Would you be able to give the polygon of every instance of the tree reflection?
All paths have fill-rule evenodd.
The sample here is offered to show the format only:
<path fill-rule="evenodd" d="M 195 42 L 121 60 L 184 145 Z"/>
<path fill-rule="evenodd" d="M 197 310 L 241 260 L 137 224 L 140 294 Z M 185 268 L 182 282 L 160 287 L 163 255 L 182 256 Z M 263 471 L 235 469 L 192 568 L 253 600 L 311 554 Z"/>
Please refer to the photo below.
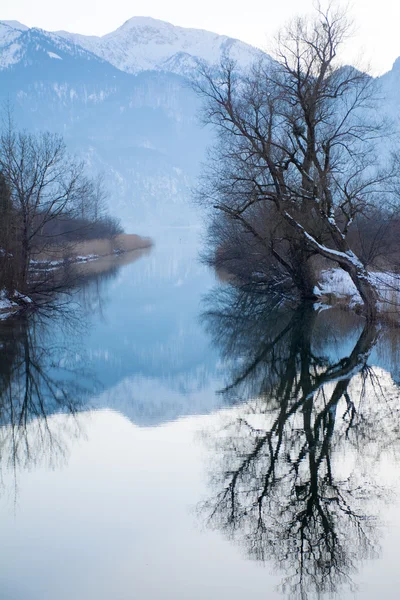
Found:
<path fill-rule="evenodd" d="M 65 461 L 71 440 L 82 434 L 80 412 L 89 408 L 87 400 L 100 390 L 100 385 L 91 371 L 89 357 L 82 354 L 82 337 L 88 330 L 94 315 L 101 316 L 106 302 L 110 281 L 116 278 L 121 266 L 137 260 L 149 251 L 137 251 L 96 261 L 70 266 L 67 274 L 63 271 L 54 276 L 55 287 L 50 292 L 39 295 L 35 301 L 36 311 L 7 321 L 0 321 L 0 477 L 6 466 L 14 469 L 31 467 L 43 462 L 54 467 Z"/>
<path fill-rule="evenodd" d="M 1 330 L 0 355 L 0 466 L 14 469 L 30 467 L 44 461 L 53 467 L 65 458 L 70 439 L 75 437 L 81 433 L 77 414 L 84 406 L 91 387 L 88 383 L 87 374 L 77 365 L 72 348 L 65 347 L 61 342 L 51 341 L 51 331 L 47 328 L 50 324 L 43 315 L 37 314 L 30 318 L 18 321 Z M 50 325 L 54 328 L 54 315 Z"/>
<path fill-rule="evenodd" d="M 118 268 L 104 274 L 92 274 L 81 281 L 82 287 L 78 290 L 71 289 L 42 299 L 39 309 L 33 314 L 26 313 L 18 318 L 0 324 L 0 474 L 6 468 L 11 468 L 16 473 L 19 468 L 30 468 L 39 464 L 55 467 L 66 461 L 70 442 L 83 434 L 79 413 L 88 407 L 88 399 L 101 388 L 91 371 L 87 358 L 82 355 L 81 339 L 90 325 L 90 317 L 101 312 L 104 301 L 104 284 L 110 276 L 115 277 Z"/>
<path fill-rule="evenodd" d="M 295 310 L 274 308 L 264 299 L 226 287 L 221 293 L 213 296 L 204 317 L 206 325 L 231 365 L 231 381 L 222 392 L 229 402 L 243 402 L 221 416 L 222 425 L 208 437 L 217 460 L 211 476 L 213 496 L 201 505 L 201 512 L 210 526 L 221 530 L 244 546 L 249 556 L 260 561 L 272 561 L 284 574 L 282 590 L 290 597 L 303 599 L 336 593 L 343 584 L 352 585 L 352 576 L 360 562 L 375 555 L 377 548 L 377 521 L 374 504 L 378 498 L 384 501 L 387 491 L 374 479 L 374 470 L 383 447 L 394 449 L 399 444 L 398 417 L 398 391 L 390 377 L 367 366 L 368 358 L 378 339 L 378 326 L 357 323 L 352 351 L 339 360 L 333 360 L 331 352 L 322 353 L 320 349 L 329 349 L 329 334 L 323 326 L 324 313 L 318 314 L 310 304 Z"/>

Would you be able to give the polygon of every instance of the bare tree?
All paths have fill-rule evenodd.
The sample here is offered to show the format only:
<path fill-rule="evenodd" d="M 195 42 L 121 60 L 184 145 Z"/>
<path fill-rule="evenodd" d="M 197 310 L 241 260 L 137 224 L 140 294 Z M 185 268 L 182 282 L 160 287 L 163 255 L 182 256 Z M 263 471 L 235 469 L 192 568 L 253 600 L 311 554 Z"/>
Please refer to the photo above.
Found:
<path fill-rule="evenodd" d="M 245 74 L 237 72 L 234 61 L 226 60 L 218 69 L 204 67 L 194 87 L 205 100 L 204 119 L 216 127 L 219 140 L 208 167 L 200 196 L 207 206 L 222 212 L 225 219 L 238 223 L 243 233 L 265 247 L 290 276 L 304 298 L 313 296 L 314 277 L 309 258 L 317 255 L 334 262 L 350 275 L 365 305 L 367 319 L 372 320 L 376 317 L 378 295 L 365 266 L 349 245 L 347 235 L 356 216 L 381 203 L 395 203 L 396 168 L 388 158 L 384 169 L 377 157 L 377 140 L 383 135 L 382 124 L 375 119 L 373 110 L 374 82 L 368 75 L 353 68 L 340 66 L 337 60 L 338 49 L 349 34 L 350 26 L 345 13 L 330 7 L 325 11 L 319 8 L 313 21 L 297 18 L 278 35 L 275 62 L 268 58 L 256 64 Z M 268 236 L 254 217 L 255 205 L 262 207 L 269 226 Z"/>
<path fill-rule="evenodd" d="M 85 196 L 81 196 L 76 212 L 76 215 L 83 220 L 89 221 L 92 223 L 96 223 L 107 215 L 106 206 L 107 193 L 105 189 L 105 178 L 104 173 L 101 173 L 87 183 L 87 192 Z"/>
<path fill-rule="evenodd" d="M 13 284 L 12 271 L 10 261 L 11 253 L 10 251 L 13 244 L 13 239 L 15 235 L 14 226 L 14 217 L 12 208 L 11 195 L 9 188 L 3 175 L 0 170 L 0 287 L 12 288 Z"/>
<path fill-rule="evenodd" d="M 34 135 L 24 131 L 17 131 L 9 115 L 0 137 L 0 170 L 10 193 L 13 207 L 18 214 L 18 224 L 17 233 L 20 256 L 14 258 L 14 264 L 20 264 L 20 285 L 24 286 L 27 282 L 29 266 L 33 253 L 43 251 L 46 245 L 53 241 L 42 235 L 48 223 L 62 216 L 74 215 L 84 200 L 90 202 L 95 192 L 95 187 L 85 175 L 83 163 L 75 161 L 67 152 L 65 144 L 61 136 L 47 132 Z"/>

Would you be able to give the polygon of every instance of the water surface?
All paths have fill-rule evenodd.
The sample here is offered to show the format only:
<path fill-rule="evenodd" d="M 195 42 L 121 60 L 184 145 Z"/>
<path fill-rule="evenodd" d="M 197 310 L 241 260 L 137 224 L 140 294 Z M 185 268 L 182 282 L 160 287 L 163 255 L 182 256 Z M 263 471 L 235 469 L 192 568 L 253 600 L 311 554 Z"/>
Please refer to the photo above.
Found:
<path fill-rule="evenodd" d="M 176 229 L 158 239 L 152 251 L 131 261 L 118 259 L 107 272 L 91 275 L 77 290 L 47 311 L 4 325 L 1 330 L 0 522 L 2 534 L 0 584 L 4 600 L 175 599 L 304 598 L 328 597 L 373 599 L 398 597 L 399 491 L 400 410 L 398 383 L 398 332 L 366 328 L 358 317 L 330 310 L 317 314 L 309 307 L 278 309 L 265 299 L 244 294 L 222 283 L 197 260 L 198 232 Z"/>

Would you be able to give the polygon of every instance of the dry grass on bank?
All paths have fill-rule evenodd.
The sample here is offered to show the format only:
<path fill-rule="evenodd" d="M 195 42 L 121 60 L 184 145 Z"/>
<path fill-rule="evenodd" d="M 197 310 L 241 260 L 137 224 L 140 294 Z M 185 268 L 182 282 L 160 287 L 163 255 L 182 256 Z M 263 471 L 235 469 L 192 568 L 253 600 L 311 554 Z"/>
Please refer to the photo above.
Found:
<path fill-rule="evenodd" d="M 115 267 L 119 267 L 130 264 L 145 256 L 149 255 L 151 251 L 151 247 L 147 247 L 142 249 L 134 249 L 134 251 L 129 251 L 118 254 L 111 254 L 97 258 L 99 259 L 83 262 L 79 262 L 73 265 L 73 272 L 84 277 L 89 275 L 105 273 Z"/>
<path fill-rule="evenodd" d="M 72 255 L 79 256 L 87 256 L 92 254 L 100 256 L 106 256 L 116 252 L 126 252 L 150 247 L 152 244 L 150 238 L 143 238 L 140 236 L 133 234 L 121 234 L 111 239 L 103 239 L 83 241 L 73 245 L 71 249 Z"/>
<path fill-rule="evenodd" d="M 121 234 L 109 239 L 102 239 L 86 240 L 62 245 L 56 245 L 37 255 L 35 259 L 41 261 L 57 261 L 79 257 L 97 256 L 102 257 L 111 255 L 120 252 L 128 252 L 136 250 L 148 248 L 152 246 L 152 242 L 150 238 L 144 237 L 134 234 Z"/>

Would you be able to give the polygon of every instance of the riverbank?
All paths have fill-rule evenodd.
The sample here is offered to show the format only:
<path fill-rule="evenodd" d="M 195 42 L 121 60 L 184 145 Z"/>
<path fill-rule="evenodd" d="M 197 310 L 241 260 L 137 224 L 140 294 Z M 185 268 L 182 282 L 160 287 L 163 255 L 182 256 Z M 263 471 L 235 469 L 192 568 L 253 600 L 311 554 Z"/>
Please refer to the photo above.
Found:
<path fill-rule="evenodd" d="M 84 240 L 63 245 L 56 245 L 35 256 L 35 259 L 31 261 L 32 271 L 44 270 L 54 270 L 66 264 L 83 263 L 92 261 L 101 258 L 117 254 L 150 248 L 153 244 L 152 239 L 134 234 L 120 234 L 110 239 L 102 239 Z"/>
<path fill-rule="evenodd" d="M 0 321 L 8 318 L 14 315 L 24 309 L 31 307 L 33 304 L 33 300 L 29 296 L 22 294 L 16 290 L 11 293 L 8 292 L 4 289 L 0 289 Z"/>
<path fill-rule="evenodd" d="M 68 281 L 73 288 L 80 278 L 90 274 L 106 272 L 115 266 L 132 262 L 150 251 L 153 244 L 152 239 L 134 234 L 121 234 L 111 239 L 102 239 L 86 240 L 69 245 L 55 246 L 38 255 L 31 262 L 31 269 L 32 281 L 36 281 L 45 275 L 46 283 L 51 285 L 52 280 L 58 288 L 64 272 L 68 269 Z M 34 291 L 31 295 L 23 294 L 17 290 L 9 291 L 4 288 L 0 290 L 0 322 L 13 317 L 26 310 L 32 310 L 37 304 Z M 71 270 L 75 275 L 71 275 Z"/>
<path fill-rule="evenodd" d="M 355 286 L 348 273 L 339 268 L 326 269 L 321 271 L 319 277 L 319 281 L 314 290 L 315 295 L 318 297 L 318 304 L 326 306 L 336 306 L 362 312 L 363 306 L 363 302 Z M 394 321 L 398 324 L 400 304 L 400 275 L 392 272 L 375 271 L 371 271 L 369 275 L 377 290 L 379 296 L 378 309 L 380 318 Z"/>

